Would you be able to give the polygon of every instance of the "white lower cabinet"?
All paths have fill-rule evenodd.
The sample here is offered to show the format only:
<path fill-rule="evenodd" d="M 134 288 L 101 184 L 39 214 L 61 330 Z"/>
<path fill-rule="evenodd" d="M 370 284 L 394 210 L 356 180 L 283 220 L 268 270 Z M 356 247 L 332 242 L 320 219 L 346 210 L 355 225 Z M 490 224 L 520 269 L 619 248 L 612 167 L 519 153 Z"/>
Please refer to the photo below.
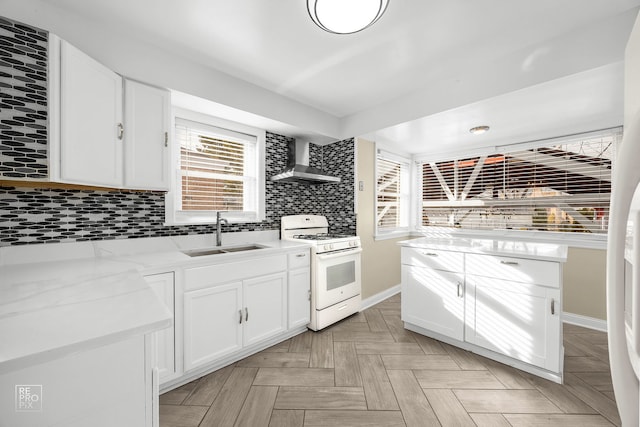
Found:
<path fill-rule="evenodd" d="M 560 290 L 556 289 L 505 280 L 469 275 L 467 279 L 467 298 L 466 316 L 467 320 L 465 341 L 513 358 L 557 373 L 560 368 L 561 340 L 560 327 Z"/>
<path fill-rule="evenodd" d="M 310 276 L 310 271 L 308 267 L 301 269 L 293 270 L 288 273 L 289 297 L 289 308 L 288 312 L 289 316 L 288 323 L 288 327 L 291 329 L 307 325 L 310 321 L 310 301 L 311 297 Z"/>
<path fill-rule="evenodd" d="M 563 357 L 561 311 L 562 263 L 533 259 L 438 250 L 410 247 L 402 247 L 402 302 L 401 315 L 406 327 L 493 358 L 558 382 L 562 380 Z"/>
<path fill-rule="evenodd" d="M 244 318 L 243 323 L 243 344 L 247 346 L 269 338 L 287 331 L 287 277 L 286 272 L 275 274 L 243 281 Z"/>
<path fill-rule="evenodd" d="M 219 368 L 289 338 L 305 330 L 310 318 L 310 275 L 309 248 L 252 258 L 223 262 L 219 257 L 209 264 L 204 262 L 182 269 L 178 275 L 184 292 L 180 294 L 183 308 L 181 330 L 182 353 L 180 359 L 184 369 L 176 379 L 164 385 L 164 391 L 192 380 L 198 376 Z"/>
<path fill-rule="evenodd" d="M 184 359 L 185 371 L 195 368 L 239 350 L 242 348 L 242 322 L 244 317 L 242 301 L 242 282 L 234 282 L 184 293 Z"/>
<path fill-rule="evenodd" d="M 291 329 L 288 324 L 288 306 L 289 290 L 286 255 L 248 261 L 191 268 L 185 271 L 184 316 L 184 367 L 186 371 L 198 368 L 232 355 L 242 350 L 285 334 Z M 310 303 L 306 301 L 306 311 Z"/>
<path fill-rule="evenodd" d="M 402 317 L 404 321 L 458 340 L 464 340 L 464 301 L 462 288 L 464 280 L 463 274 L 442 271 L 429 268 L 403 265 L 402 272 Z"/>
<path fill-rule="evenodd" d="M 174 321 L 171 327 L 162 330 L 155 333 L 156 361 L 159 373 L 159 379 L 161 383 L 167 381 L 176 377 L 178 373 L 176 363 L 175 351 L 176 347 L 175 320 L 175 281 L 173 272 L 156 274 L 143 276 L 146 281 L 154 291 L 160 300 L 164 302 L 166 306 L 174 316 Z"/>
<path fill-rule="evenodd" d="M 311 318 L 311 297 L 310 256 L 309 248 L 296 253 L 288 254 L 288 261 L 288 326 L 290 329 L 305 326 L 310 322 Z"/>
<path fill-rule="evenodd" d="M 0 425 L 13 427 L 44 426 L 87 427 L 135 426 L 148 427 L 157 426 L 157 406 L 153 396 L 158 394 L 153 387 L 151 364 L 145 335 L 134 337 L 35 365 L 0 374 Z M 32 396 L 36 397 L 34 410 L 23 412 L 16 410 L 19 387 L 27 388 Z"/>

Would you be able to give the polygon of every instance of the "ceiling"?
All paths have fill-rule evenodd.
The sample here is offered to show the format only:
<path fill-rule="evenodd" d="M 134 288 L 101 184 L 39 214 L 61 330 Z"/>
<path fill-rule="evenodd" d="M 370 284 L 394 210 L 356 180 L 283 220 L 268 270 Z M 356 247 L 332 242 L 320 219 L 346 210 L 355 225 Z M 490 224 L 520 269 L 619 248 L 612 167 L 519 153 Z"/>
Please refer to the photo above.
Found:
<path fill-rule="evenodd" d="M 493 141 L 532 139 L 548 133 L 580 131 L 594 125 L 622 124 L 622 64 L 625 44 L 640 5 L 640 0 L 548 0 L 522 1 L 502 0 L 390 1 L 385 15 L 369 29 L 352 35 L 334 35 L 316 28 L 307 13 L 305 0 L 219 0 L 0 0 L 0 4 L 34 21 L 83 42 L 79 32 L 71 32 L 69 25 L 82 25 L 85 32 L 100 28 L 132 42 L 143 43 L 224 74 L 231 85 L 248 84 L 240 93 L 243 100 L 207 94 L 207 98 L 224 109 L 247 114 L 250 120 L 269 123 L 273 131 L 285 129 L 289 134 L 322 143 L 351 136 L 365 136 L 404 153 L 414 153 L 464 147 L 476 142 L 469 139 L 468 127 L 485 123 L 493 129 L 482 138 Z M 51 8 L 82 20 L 82 24 L 55 18 Z M 266 91 L 273 95 L 268 105 L 258 100 Z M 317 119 L 305 120 L 297 110 Z"/>

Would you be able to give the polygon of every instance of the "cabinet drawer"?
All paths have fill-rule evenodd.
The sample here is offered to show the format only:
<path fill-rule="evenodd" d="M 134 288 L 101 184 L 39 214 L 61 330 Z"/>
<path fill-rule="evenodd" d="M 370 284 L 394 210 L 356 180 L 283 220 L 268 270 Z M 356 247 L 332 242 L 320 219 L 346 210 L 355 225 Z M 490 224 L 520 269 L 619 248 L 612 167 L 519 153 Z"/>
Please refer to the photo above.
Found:
<path fill-rule="evenodd" d="M 425 249 L 420 248 L 402 247 L 401 252 L 401 259 L 402 264 L 423 267 L 427 267 L 439 270 L 455 272 L 464 272 L 464 253 L 459 252 Z"/>
<path fill-rule="evenodd" d="M 319 311 L 316 311 L 317 323 L 318 329 L 321 329 L 338 321 L 345 318 L 354 313 L 360 311 L 361 299 L 361 295 L 356 296 Z"/>
<path fill-rule="evenodd" d="M 500 279 L 524 283 L 536 284 L 559 288 L 561 280 L 561 267 L 560 263 L 555 262 L 487 255 L 467 254 L 466 259 L 466 273 L 475 275 Z"/>
<path fill-rule="evenodd" d="M 289 269 L 295 269 L 304 267 L 309 266 L 310 262 L 310 252 L 308 248 L 306 250 L 294 253 L 288 255 L 288 263 Z"/>
<path fill-rule="evenodd" d="M 185 269 L 185 291 L 204 288 L 213 285 L 279 272 L 287 271 L 287 260 L 286 255 L 279 255 L 270 257 L 251 259 L 235 262 L 231 262 L 205 266 Z"/>

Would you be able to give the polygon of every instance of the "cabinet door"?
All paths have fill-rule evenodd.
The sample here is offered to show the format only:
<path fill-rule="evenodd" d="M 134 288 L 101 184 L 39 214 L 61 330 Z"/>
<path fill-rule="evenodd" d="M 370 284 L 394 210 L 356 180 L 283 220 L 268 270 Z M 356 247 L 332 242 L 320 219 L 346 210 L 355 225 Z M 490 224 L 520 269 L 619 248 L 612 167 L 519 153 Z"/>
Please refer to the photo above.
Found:
<path fill-rule="evenodd" d="M 305 268 L 289 271 L 288 276 L 288 291 L 289 299 L 288 312 L 289 320 L 288 327 L 291 329 L 298 327 L 307 325 L 310 320 L 310 295 L 311 291 L 310 286 L 310 272 L 309 267 Z"/>
<path fill-rule="evenodd" d="M 242 345 L 242 304 L 242 282 L 234 282 L 227 284 L 184 293 L 184 358 L 185 370 L 189 370 L 241 349 Z"/>
<path fill-rule="evenodd" d="M 168 190 L 168 131 L 170 100 L 168 91 L 125 79 L 124 166 L 124 187 L 137 189 Z"/>
<path fill-rule="evenodd" d="M 556 372 L 560 371 L 561 321 L 561 310 L 560 291 L 556 289 L 504 280 L 468 275 L 467 283 L 466 341 L 525 362 Z"/>
<path fill-rule="evenodd" d="M 60 122 L 59 173 L 61 181 L 68 182 L 115 187 L 122 187 L 122 78 L 118 75 L 65 41 L 61 41 L 60 100 Z"/>
<path fill-rule="evenodd" d="M 287 298 L 286 273 L 282 272 L 243 281 L 244 287 L 243 291 L 244 303 L 243 311 L 245 316 L 244 321 L 244 345 L 250 345 L 281 333 L 287 330 Z"/>
<path fill-rule="evenodd" d="M 160 300 L 164 302 L 166 306 L 174 316 L 174 322 L 171 327 L 156 332 L 156 350 L 155 348 L 157 366 L 159 371 L 160 381 L 163 382 L 175 376 L 176 372 L 175 359 L 175 294 L 174 275 L 172 272 L 145 276 L 146 281 L 154 291 Z"/>
<path fill-rule="evenodd" d="M 458 340 L 462 340 L 464 335 L 464 284 L 462 274 L 453 273 L 436 270 L 430 268 L 402 265 L 402 320 L 415 325 Z"/>

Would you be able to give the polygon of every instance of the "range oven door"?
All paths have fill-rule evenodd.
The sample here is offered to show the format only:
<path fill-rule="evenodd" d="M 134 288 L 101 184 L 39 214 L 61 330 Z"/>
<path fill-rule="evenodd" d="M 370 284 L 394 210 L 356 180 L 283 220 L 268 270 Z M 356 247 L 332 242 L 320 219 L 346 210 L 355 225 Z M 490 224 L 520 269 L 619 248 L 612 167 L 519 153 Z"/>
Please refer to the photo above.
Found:
<path fill-rule="evenodd" d="M 345 300 L 361 293 L 361 248 L 356 248 L 343 251 L 323 254 L 317 254 L 315 258 L 316 264 L 314 282 L 315 304 L 315 309 L 320 310 Z"/>

